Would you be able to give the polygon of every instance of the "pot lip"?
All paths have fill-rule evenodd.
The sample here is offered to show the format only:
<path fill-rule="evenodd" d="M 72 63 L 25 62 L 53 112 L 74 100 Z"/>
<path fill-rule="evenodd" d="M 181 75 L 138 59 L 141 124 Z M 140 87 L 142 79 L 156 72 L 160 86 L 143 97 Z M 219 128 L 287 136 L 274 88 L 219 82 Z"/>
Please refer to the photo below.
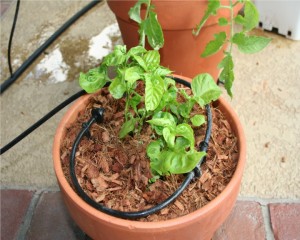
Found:
<path fill-rule="evenodd" d="M 124 228 L 152 229 L 157 228 L 166 228 L 178 225 L 179 224 L 186 224 L 191 221 L 195 221 L 200 216 L 205 216 L 213 209 L 222 202 L 225 198 L 229 196 L 237 183 L 241 181 L 242 176 L 245 165 L 246 155 L 246 141 L 243 129 L 237 115 L 223 97 L 220 97 L 217 101 L 227 109 L 228 113 L 233 120 L 231 124 L 236 124 L 236 133 L 238 137 L 239 153 L 239 160 L 235 171 L 231 180 L 222 192 L 218 196 L 203 207 L 189 214 L 173 219 L 156 222 L 143 222 L 118 218 L 104 213 L 96 209 L 89 205 L 77 195 L 77 193 L 71 188 L 64 175 L 61 167 L 60 154 L 60 145 L 62 136 L 65 128 L 71 116 L 75 114 L 80 105 L 84 103 L 91 95 L 85 95 L 77 100 L 69 109 L 65 114 L 59 124 L 56 131 L 54 140 L 52 153 L 53 155 L 53 161 L 55 173 L 61 189 L 63 191 L 73 200 L 78 207 L 82 208 L 92 216 L 110 224 L 114 224 Z M 191 81 L 191 79 L 189 78 L 174 74 L 173 76 L 180 78 L 187 81 Z"/>

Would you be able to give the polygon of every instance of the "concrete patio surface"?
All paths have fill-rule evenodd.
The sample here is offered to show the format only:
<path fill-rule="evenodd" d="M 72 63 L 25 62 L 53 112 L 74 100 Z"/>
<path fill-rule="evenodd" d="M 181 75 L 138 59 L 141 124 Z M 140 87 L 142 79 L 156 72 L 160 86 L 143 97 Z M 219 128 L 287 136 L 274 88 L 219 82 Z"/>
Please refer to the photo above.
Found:
<path fill-rule="evenodd" d="M 240 193 L 240 197 L 246 199 L 274 199 L 285 202 L 299 202 L 300 196 L 300 70 L 300 41 L 293 41 L 281 36 L 255 29 L 256 34 L 267 36 L 273 39 L 270 45 L 262 52 L 254 55 L 246 55 L 234 50 L 235 71 L 234 96 L 232 100 L 225 96 L 238 114 L 243 125 L 247 140 L 247 162 Z M 75 23 L 45 51 L 19 79 L 0 97 L 1 109 L 1 147 L 21 133 L 68 97 L 80 90 L 77 79 L 80 72 L 95 66 L 99 62 L 97 58 L 103 56 L 116 44 L 122 42 L 116 24 L 115 18 L 105 3 L 100 3 Z M 35 191 L 59 191 L 53 170 L 51 153 L 54 134 L 57 126 L 66 108 L 7 152 L 1 156 L 1 189 L 13 189 Z M 33 52 L 66 21 L 88 3 L 84 1 L 30 1 L 21 1 L 19 16 L 14 38 L 12 52 L 13 68 L 17 69 Z M 1 83 L 9 77 L 7 62 L 7 45 L 15 8 L 15 1 L 1 1 Z M 5 3 L 8 7 L 3 12 Z"/>

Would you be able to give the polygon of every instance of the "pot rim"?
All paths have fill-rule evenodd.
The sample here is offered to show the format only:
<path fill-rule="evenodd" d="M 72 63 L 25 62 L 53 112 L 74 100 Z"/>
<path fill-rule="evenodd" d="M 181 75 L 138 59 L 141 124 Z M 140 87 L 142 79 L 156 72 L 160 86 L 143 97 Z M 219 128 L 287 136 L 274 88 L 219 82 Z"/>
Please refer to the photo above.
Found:
<path fill-rule="evenodd" d="M 77 100 L 69 109 L 65 114 L 59 124 L 55 136 L 53 146 L 53 158 L 54 168 L 57 179 L 62 191 L 64 191 L 76 204 L 78 206 L 88 212 L 92 216 L 110 224 L 118 225 L 123 228 L 148 229 L 152 229 L 173 227 L 180 224 L 187 224 L 192 221 L 195 221 L 200 216 L 204 217 L 206 215 L 226 198 L 231 195 L 232 191 L 241 180 L 245 165 L 246 153 L 246 141 L 243 129 L 237 115 L 223 97 L 221 97 L 216 101 L 228 111 L 227 118 L 232 118 L 231 126 L 236 125 L 234 129 L 236 131 L 236 135 L 238 139 L 239 155 L 238 163 L 235 171 L 230 181 L 221 193 L 217 197 L 201 208 L 189 214 L 173 219 L 155 222 L 143 222 L 118 218 L 102 212 L 94 208 L 81 199 L 77 193 L 73 190 L 67 181 L 62 170 L 60 158 L 60 145 L 65 131 L 65 127 L 69 122 L 72 116 L 77 113 L 80 108 L 80 105 L 84 104 L 91 95 L 85 95 Z M 189 78 L 174 74 L 173 76 L 190 82 L 192 80 Z"/>

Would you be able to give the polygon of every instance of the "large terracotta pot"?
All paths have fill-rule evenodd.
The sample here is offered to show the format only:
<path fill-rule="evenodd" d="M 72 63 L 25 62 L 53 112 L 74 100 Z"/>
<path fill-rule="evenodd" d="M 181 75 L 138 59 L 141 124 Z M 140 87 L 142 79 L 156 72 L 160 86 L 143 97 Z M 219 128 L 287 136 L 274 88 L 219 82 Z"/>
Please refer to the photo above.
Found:
<path fill-rule="evenodd" d="M 207 0 L 159 0 L 151 0 L 155 6 L 155 10 L 163 30 L 165 41 L 164 47 L 160 50 L 161 56 L 161 64 L 166 67 L 170 68 L 174 73 L 192 78 L 200 73 L 210 73 L 216 81 L 220 73 L 217 67 L 224 55 L 223 49 L 216 54 L 206 58 L 200 56 L 208 42 L 214 39 L 214 34 L 224 31 L 229 35 L 230 26 L 221 27 L 217 23 L 220 16 L 228 18 L 230 13 L 228 9 L 223 9 L 219 11 L 216 17 L 209 18 L 205 25 L 197 37 L 192 34 L 192 31 L 200 21 L 204 15 L 207 5 Z M 138 25 L 128 17 L 128 10 L 135 4 L 136 0 L 108 0 L 108 5 L 116 16 L 124 43 L 129 48 L 138 45 L 139 36 L 138 33 Z M 236 6 L 235 11 L 237 12 L 240 8 Z M 221 2 L 228 4 L 229 0 Z M 143 15 L 146 9 L 142 9 Z"/>
<path fill-rule="evenodd" d="M 62 169 L 60 155 L 60 145 L 65 135 L 66 129 L 77 118 L 78 112 L 84 109 L 90 96 L 87 95 L 80 98 L 66 113 L 60 123 L 57 129 L 54 141 L 53 152 L 54 168 L 64 201 L 72 217 L 79 227 L 92 238 L 96 240 L 135 240 L 139 239 L 144 240 L 184 240 L 196 240 L 211 239 L 214 233 L 229 215 L 236 201 L 240 186 L 245 163 L 246 147 L 245 138 L 242 127 L 236 114 L 227 102 L 222 98 L 215 102 L 226 116 L 230 124 L 238 139 L 238 144 L 239 158 L 236 170 L 231 180 L 224 190 L 216 198 L 200 209 L 192 213 L 175 219 L 158 222 L 141 222 L 116 218 L 101 212 L 95 209 L 82 200 L 70 186 L 65 177 Z M 185 80 L 190 81 L 192 79 L 176 76 Z"/>

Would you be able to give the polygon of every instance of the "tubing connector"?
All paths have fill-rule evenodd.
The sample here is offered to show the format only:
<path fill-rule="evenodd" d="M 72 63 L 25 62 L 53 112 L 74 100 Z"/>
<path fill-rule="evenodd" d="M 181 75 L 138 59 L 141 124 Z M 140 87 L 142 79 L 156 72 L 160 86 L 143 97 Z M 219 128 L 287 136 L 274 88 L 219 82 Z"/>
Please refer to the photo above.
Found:
<path fill-rule="evenodd" d="M 96 108 L 92 109 L 92 113 L 91 111 L 93 117 L 97 123 L 101 123 L 103 122 L 105 109 L 103 108 Z"/>

